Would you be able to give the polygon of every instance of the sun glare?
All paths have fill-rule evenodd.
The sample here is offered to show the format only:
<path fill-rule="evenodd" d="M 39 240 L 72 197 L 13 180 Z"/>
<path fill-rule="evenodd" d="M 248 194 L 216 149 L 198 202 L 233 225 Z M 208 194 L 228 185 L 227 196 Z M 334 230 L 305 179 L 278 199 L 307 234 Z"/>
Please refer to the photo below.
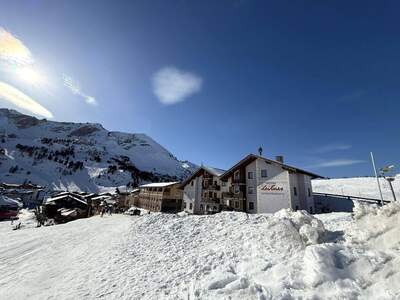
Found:
<path fill-rule="evenodd" d="M 29 67 L 24 67 L 26 68 L 20 68 L 16 73 L 19 79 L 20 79 L 28 83 L 35 85 L 41 85 L 45 83 L 46 82 L 46 78 L 39 72 L 33 68 Z"/>

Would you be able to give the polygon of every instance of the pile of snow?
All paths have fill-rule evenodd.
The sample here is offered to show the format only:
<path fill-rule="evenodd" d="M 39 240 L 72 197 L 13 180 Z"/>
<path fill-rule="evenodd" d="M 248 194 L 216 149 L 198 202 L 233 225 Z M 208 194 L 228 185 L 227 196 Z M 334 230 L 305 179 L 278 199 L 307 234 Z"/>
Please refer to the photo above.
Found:
<path fill-rule="evenodd" d="M 234 212 L 227 212 L 209 216 L 195 216 L 182 213 L 177 215 L 156 213 L 135 217 L 119 215 L 83 219 L 57 226 L 11 232 L 7 235 L 0 232 L 0 256 L 2 260 L 0 284 L 0 299 L 91 299 L 95 298 L 116 299 L 288 299 L 296 298 L 313 299 L 398 299 L 400 295 L 400 204 L 393 203 L 382 208 L 365 208 L 357 205 L 354 220 L 350 214 L 343 213 L 312 216 L 302 211 L 295 212 L 284 210 L 272 215 L 250 215 Z"/>
<path fill-rule="evenodd" d="M 352 196 L 369 198 L 380 199 L 380 196 L 376 178 L 374 177 L 355 177 L 353 178 L 345 178 L 323 179 L 318 179 L 312 180 L 312 186 L 313 192 Z M 393 196 L 389 184 L 385 178 L 379 178 L 383 196 L 384 200 L 393 201 Z M 396 196 L 396 198 L 400 200 L 400 176 L 397 175 L 392 183 Z"/>

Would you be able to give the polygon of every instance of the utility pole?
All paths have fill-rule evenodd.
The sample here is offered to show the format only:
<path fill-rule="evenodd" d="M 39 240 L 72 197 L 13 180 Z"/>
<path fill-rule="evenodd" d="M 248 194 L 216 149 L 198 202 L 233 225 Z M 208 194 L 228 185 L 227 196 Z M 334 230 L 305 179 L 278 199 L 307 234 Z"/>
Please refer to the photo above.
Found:
<path fill-rule="evenodd" d="M 372 163 L 375 175 L 375 176 L 377 180 L 378 187 L 381 199 L 381 204 L 383 207 L 384 202 L 383 201 L 383 197 L 380 184 L 378 174 L 376 169 L 374 157 L 372 152 L 370 152 L 371 158 Z"/>

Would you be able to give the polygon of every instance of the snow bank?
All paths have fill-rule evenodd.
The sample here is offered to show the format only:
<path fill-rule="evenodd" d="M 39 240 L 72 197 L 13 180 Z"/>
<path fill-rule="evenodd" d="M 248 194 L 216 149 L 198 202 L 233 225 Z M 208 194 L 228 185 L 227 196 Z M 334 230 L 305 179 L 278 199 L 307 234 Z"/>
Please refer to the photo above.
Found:
<path fill-rule="evenodd" d="M 393 203 L 382 208 L 356 209 L 356 219 L 345 213 L 313 216 L 301 211 L 295 212 L 283 210 L 271 215 L 248 215 L 244 213 L 227 212 L 209 216 L 178 215 L 154 213 L 138 217 L 120 215 L 84 219 L 61 225 L 0 234 L 0 256 L 2 260 L 0 284 L 0 299 L 68 299 L 91 299 L 95 298 L 114 299 L 321 299 L 400 299 L 400 234 L 400 205 Z"/>

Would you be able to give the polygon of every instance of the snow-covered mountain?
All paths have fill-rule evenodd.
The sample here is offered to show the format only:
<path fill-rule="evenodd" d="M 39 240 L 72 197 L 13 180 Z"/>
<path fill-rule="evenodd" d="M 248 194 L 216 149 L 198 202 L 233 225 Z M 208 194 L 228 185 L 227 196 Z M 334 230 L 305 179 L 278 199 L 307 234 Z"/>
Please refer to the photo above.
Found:
<path fill-rule="evenodd" d="M 14 110 L 0 109 L 0 181 L 11 183 L 21 183 L 25 181 L 47 186 L 53 189 L 64 189 L 88 191 L 101 191 L 108 187 L 127 185 L 137 186 L 140 182 L 174 180 L 179 180 L 188 176 L 197 166 L 187 161 L 181 161 L 147 135 L 143 134 L 133 134 L 108 131 L 99 124 L 59 122 L 38 119 L 34 117 L 22 114 Z"/>

